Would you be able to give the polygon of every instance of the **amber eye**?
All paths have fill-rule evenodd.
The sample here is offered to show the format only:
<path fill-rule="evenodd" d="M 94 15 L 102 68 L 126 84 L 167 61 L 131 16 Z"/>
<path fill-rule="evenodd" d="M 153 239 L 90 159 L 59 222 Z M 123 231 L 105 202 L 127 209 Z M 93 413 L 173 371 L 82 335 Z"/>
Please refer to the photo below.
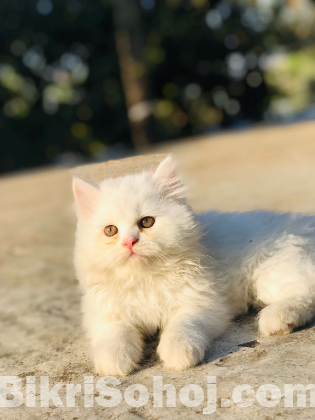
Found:
<path fill-rule="evenodd" d="M 149 228 L 153 226 L 155 222 L 155 219 L 152 217 L 148 216 L 143 218 L 142 218 L 139 223 L 142 228 Z"/>
<path fill-rule="evenodd" d="M 116 235 L 118 231 L 118 228 L 116 226 L 112 225 L 109 225 L 105 227 L 104 231 L 106 235 L 110 237 Z"/>

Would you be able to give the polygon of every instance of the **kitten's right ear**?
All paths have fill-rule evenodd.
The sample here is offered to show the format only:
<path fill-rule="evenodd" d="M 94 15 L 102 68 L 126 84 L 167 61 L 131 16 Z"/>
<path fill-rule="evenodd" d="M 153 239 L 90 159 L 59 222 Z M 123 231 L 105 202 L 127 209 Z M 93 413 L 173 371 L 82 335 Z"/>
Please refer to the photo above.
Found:
<path fill-rule="evenodd" d="M 169 156 L 161 162 L 153 175 L 153 178 L 162 197 L 173 199 L 179 201 L 185 201 L 185 189 L 183 185 L 176 172 L 175 164 L 170 156 Z"/>
<path fill-rule="evenodd" d="M 87 216 L 91 215 L 94 211 L 97 202 L 99 197 L 100 192 L 99 189 L 78 178 L 73 178 L 73 191 L 77 206 L 76 205 L 78 215 Z"/>

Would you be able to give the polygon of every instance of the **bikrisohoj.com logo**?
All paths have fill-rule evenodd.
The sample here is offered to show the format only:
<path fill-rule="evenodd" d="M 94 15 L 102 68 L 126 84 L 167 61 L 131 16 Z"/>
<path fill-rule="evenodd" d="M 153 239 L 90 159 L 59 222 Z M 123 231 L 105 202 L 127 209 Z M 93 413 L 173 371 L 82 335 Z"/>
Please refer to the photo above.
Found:
<path fill-rule="evenodd" d="M 27 376 L 23 385 L 22 379 L 17 376 L 0 376 L 0 407 L 12 408 L 24 405 L 28 407 L 76 407 L 76 395 L 83 395 L 84 407 L 89 408 L 97 404 L 103 407 L 114 407 L 125 401 L 130 407 L 141 407 L 149 403 L 150 393 L 146 386 L 139 384 L 133 384 L 127 387 L 123 392 L 119 389 L 121 382 L 117 377 L 101 377 L 95 383 L 94 376 L 84 376 L 84 384 L 58 383 L 51 386 L 48 375 L 37 378 L 33 376 Z M 237 385 L 233 390 L 230 398 L 217 400 L 217 376 L 207 376 L 205 390 L 198 384 L 188 384 L 177 390 L 173 384 L 163 382 L 163 376 L 152 376 L 153 407 L 176 407 L 179 402 L 186 407 L 196 407 L 204 403 L 203 414 L 208 415 L 213 414 L 216 410 L 218 405 L 224 408 L 230 407 L 232 403 L 240 407 L 248 407 L 256 402 L 265 407 L 273 407 L 279 404 L 282 397 L 283 397 L 285 407 L 294 407 L 294 403 L 299 407 L 306 407 L 308 397 L 308 407 L 315 407 L 315 384 L 306 385 L 298 384 L 285 384 L 283 392 L 274 384 L 260 385 L 256 392 L 250 384 Z M 59 395 L 59 391 L 63 388 L 66 396 L 62 399 Z"/>

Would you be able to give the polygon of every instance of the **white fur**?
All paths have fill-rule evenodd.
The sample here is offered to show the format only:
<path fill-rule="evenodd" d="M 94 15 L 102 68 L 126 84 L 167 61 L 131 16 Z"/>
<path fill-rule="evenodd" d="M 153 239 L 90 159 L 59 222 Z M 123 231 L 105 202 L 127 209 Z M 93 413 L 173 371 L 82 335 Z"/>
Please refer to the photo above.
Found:
<path fill-rule="evenodd" d="M 101 375 L 126 375 L 138 367 L 142 357 L 143 337 L 161 331 L 160 341 L 157 351 L 166 368 L 180 371 L 200 363 L 212 341 L 223 333 L 231 316 L 246 312 L 249 306 L 260 308 L 259 326 L 262 334 L 287 333 L 309 321 L 315 313 L 314 242 L 315 219 L 305 216 L 259 212 L 239 214 L 222 214 L 215 212 L 195 215 L 185 201 L 184 188 L 176 173 L 171 159 L 167 158 L 159 166 L 154 175 L 143 173 L 104 181 L 96 188 L 76 178 L 73 185 L 77 205 L 78 222 L 75 251 L 75 266 L 83 293 L 82 302 L 85 328 L 90 339 L 96 370 Z M 125 237 L 135 236 L 138 240 L 134 247 L 136 255 L 130 256 L 130 250 L 121 244 Z M 156 222 L 150 229 L 139 229 L 138 222 L 144 216 L 153 216 Z M 104 227 L 112 224 L 118 227 L 118 234 L 110 238 L 104 234 Z"/>
<path fill-rule="evenodd" d="M 243 213 L 225 213 L 211 212 L 195 216 L 203 226 L 205 233 L 203 241 L 216 263 L 213 267 L 213 274 L 217 281 L 225 285 L 225 295 L 229 301 L 229 306 L 235 315 L 246 313 L 250 306 L 262 310 L 259 314 L 259 330 L 262 335 L 267 336 L 277 333 L 288 334 L 294 329 L 304 325 L 315 316 L 315 217 L 288 213 L 283 214 L 264 211 Z"/>

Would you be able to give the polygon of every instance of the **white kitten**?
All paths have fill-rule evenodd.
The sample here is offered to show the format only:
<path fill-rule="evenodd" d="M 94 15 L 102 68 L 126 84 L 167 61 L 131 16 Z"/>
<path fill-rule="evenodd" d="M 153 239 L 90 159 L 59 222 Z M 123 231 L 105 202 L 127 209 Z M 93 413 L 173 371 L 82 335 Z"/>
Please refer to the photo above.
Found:
<path fill-rule="evenodd" d="M 206 350 L 212 341 L 225 330 L 229 316 L 222 299 L 214 290 L 212 275 L 207 267 L 210 263 L 200 242 L 201 232 L 193 213 L 185 202 L 183 186 L 177 176 L 171 159 L 167 158 L 159 166 L 154 175 L 143 173 L 104 181 L 96 188 L 79 179 L 74 179 L 73 187 L 77 204 L 78 224 L 75 251 L 75 266 L 83 291 L 83 302 L 84 324 L 92 345 L 96 370 L 100 375 L 126 375 L 136 368 L 142 357 L 143 337 L 161 330 L 158 352 L 166 368 L 181 370 L 197 364 L 203 360 Z"/>
<path fill-rule="evenodd" d="M 136 368 L 141 360 L 144 335 L 152 335 L 160 328 L 161 334 L 157 351 L 166 368 L 181 370 L 195 365 L 203 360 L 206 350 L 214 339 L 224 332 L 232 315 L 245 313 L 251 305 L 260 308 L 269 305 L 261 311 L 259 322 L 261 332 L 266 335 L 281 331 L 287 333 L 309 321 L 315 313 L 315 288 L 313 259 L 315 219 L 305 216 L 280 215 L 266 212 L 231 214 L 210 213 L 195 215 L 185 202 L 183 186 L 177 176 L 171 159 L 167 158 L 159 166 L 154 175 L 143 173 L 104 181 L 96 188 L 79 179 L 74 179 L 73 187 L 77 205 L 78 222 L 75 251 L 75 266 L 83 291 L 84 326 L 91 341 L 96 370 L 101 375 L 124 376 Z"/>

